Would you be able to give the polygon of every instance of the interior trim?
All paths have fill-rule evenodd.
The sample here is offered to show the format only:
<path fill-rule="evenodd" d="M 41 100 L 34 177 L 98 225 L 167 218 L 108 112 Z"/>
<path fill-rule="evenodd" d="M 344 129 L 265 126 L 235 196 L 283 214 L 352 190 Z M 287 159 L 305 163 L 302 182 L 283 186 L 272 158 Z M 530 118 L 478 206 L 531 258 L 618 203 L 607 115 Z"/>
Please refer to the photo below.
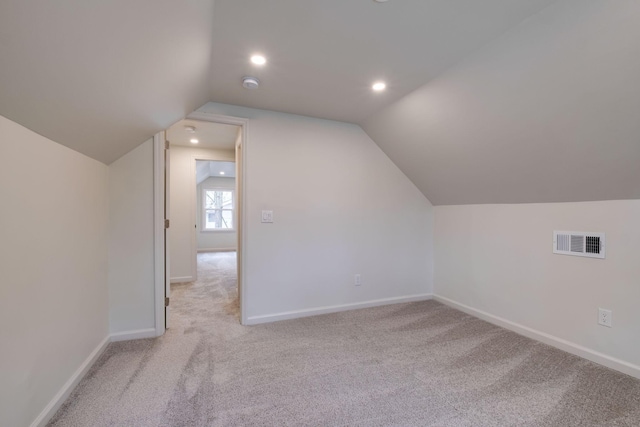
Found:
<path fill-rule="evenodd" d="M 107 335 L 97 346 L 55 395 L 47 405 L 30 425 L 30 427 L 44 427 L 51 419 L 66 400 L 74 389 L 105 350 L 111 341 L 111 336 Z"/>
<path fill-rule="evenodd" d="M 566 340 L 522 325 L 477 309 L 444 297 L 438 295 L 434 295 L 435 300 L 449 306 L 486 321 L 548 345 L 559 349 L 596 363 L 640 379 L 640 366 L 618 359 Z"/>
<path fill-rule="evenodd" d="M 328 306 L 305 309 L 250 317 L 247 320 L 247 325 L 252 325 L 312 316 L 318 315 L 371 307 L 393 304 L 419 301 L 430 300 L 434 296 L 430 294 L 422 294 L 382 299 L 372 300 L 362 302 Z"/>

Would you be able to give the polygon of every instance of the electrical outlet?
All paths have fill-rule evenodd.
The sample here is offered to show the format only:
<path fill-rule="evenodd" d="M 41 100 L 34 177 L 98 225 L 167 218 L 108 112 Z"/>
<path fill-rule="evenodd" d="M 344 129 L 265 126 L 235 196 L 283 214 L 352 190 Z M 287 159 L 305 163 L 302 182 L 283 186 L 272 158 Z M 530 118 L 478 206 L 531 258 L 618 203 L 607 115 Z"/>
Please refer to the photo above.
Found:
<path fill-rule="evenodd" d="M 355 274 L 354 277 L 354 283 L 356 286 L 360 286 L 362 283 L 362 281 L 361 274 Z"/>
<path fill-rule="evenodd" d="M 601 325 L 608 327 L 612 327 L 612 311 L 610 310 L 599 308 L 598 311 L 598 323 Z"/>

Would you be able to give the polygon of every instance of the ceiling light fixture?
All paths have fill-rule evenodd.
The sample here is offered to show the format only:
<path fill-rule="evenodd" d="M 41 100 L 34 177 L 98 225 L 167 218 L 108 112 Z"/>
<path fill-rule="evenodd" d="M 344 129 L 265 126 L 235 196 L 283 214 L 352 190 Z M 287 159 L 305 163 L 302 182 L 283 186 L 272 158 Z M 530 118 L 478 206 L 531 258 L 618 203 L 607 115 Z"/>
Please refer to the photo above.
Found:
<path fill-rule="evenodd" d="M 266 59 L 264 56 L 255 54 L 257 55 L 255 55 L 251 56 L 251 62 L 256 65 L 263 65 L 266 63 Z"/>
<path fill-rule="evenodd" d="M 189 125 L 185 125 L 184 128 L 186 132 L 191 133 L 195 133 L 196 131 L 196 127 L 194 126 Z"/>
<path fill-rule="evenodd" d="M 223 175 L 226 173 L 224 171 L 219 171 L 221 172 L 218 174 Z"/>
<path fill-rule="evenodd" d="M 375 91 L 382 91 L 386 88 L 386 84 L 383 82 L 377 82 L 372 85 L 372 89 Z"/>
<path fill-rule="evenodd" d="M 190 142 L 194 144 L 196 144 L 200 141 L 199 140 L 195 138 L 191 138 L 193 139 L 190 139 Z"/>
<path fill-rule="evenodd" d="M 248 89 L 257 89 L 259 86 L 259 81 L 258 79 L 254 77 L 247 76 L 243 78 L 242 83 L 243 87 L 247 88 Z"/>

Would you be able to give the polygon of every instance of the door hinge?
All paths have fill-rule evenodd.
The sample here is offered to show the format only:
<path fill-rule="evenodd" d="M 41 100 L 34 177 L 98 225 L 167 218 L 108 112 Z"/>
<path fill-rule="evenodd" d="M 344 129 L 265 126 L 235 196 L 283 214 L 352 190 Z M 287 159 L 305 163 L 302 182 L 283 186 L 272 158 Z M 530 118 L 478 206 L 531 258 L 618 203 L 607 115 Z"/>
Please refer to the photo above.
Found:
<path fill-rule="evenodd" d="M 170 147 L 170 141 L 166 140 L 165 141 L 165 148 L 167 151 Z"/>
<path fill-rule="evenodd" d="M 170 304 L 170 299 L 169 297 L 165 297 L 165 307 L 168 307 Z"/>
<path fill-rule="evenodd" d="M 170 226 L 170 221 L 169 219 L 165 219 L 165 229 L 168 229 Z"/>

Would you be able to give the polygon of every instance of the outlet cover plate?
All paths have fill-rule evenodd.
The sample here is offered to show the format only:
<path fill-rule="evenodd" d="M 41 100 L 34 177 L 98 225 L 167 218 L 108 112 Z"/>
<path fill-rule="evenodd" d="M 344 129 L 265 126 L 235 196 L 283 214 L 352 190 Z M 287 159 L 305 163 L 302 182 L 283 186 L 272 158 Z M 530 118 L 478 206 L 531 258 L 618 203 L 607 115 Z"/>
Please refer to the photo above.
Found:
<path fill-rule="evenodd" d="M 612 327 L 612 312 L 611 310 L 599 308 L 598 311 L 598 324 L 608 327 Z"/>

